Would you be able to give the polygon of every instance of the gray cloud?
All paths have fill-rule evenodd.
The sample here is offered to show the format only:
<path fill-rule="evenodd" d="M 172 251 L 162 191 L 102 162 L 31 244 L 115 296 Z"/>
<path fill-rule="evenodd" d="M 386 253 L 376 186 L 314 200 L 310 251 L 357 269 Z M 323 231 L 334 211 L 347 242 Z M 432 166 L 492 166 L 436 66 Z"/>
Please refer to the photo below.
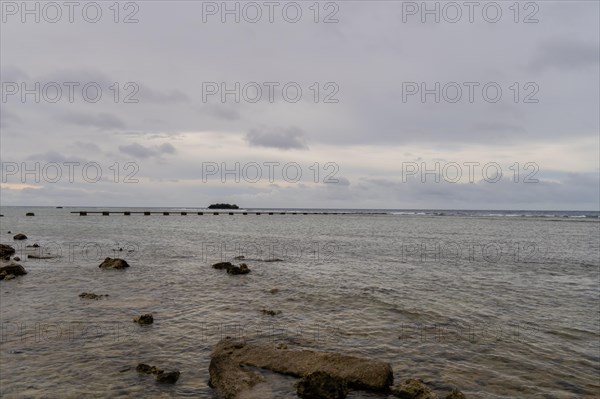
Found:
<path fill-rule="evenodd" d="M 164 154 L 175 154 L 176 150 L 174 146 L 169 143 L 165 143 L 158 146 L 150 147 L 144 146 L 138 143 L 131 143 L 133 144 L 119 146 L 119 151 L 125 154 L 130 155 L 137 158 L 143 159 L 153 157 L 159 157 Z"/>
<path fill-rule="evenodd" d="M 61 121 L 80 126 L 93 127 L 103 130 L 123 129 L 127 126 L 124 121 L 115 115 L 107 112 L 102 112 L 97 114 L 73 113 L 65 114 L 59 117 Z"/>
<path fill-rule="evenodd" d="M 262 130 L 253 129 L 248 132 L 245 137 L 250 146 L 257 146 L 274 148 L 286 150 L 297 149 L 304 150 L 308 149 L 304 138 L 304 134 L 301 129 L 294 127 L 286 129 Z"/>
<path fill-rule="evenodd" d="M 556 68 L 560 70 L 576 70 L 589 67 L 597 67 L 600 63 L 600 43 L 596 42 L 593 43 L 578 41 L 571 39 L 559 38 L 555 40 L 543 42 L 539 47 L 536 55 L 530 63 L 530 68 L 534 70 L 543 70 L 551 68 Z"/>

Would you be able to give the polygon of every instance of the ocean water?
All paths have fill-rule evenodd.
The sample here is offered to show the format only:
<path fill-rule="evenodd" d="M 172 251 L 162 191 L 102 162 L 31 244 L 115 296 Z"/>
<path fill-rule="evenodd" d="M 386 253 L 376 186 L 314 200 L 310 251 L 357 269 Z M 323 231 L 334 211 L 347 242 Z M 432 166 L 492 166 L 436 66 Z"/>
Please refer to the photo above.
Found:
<path fill-rule="evenodd" d="M 194 209 L 172 209 L 190 214 L 112 216 L 70 214 L 78 209 L 3 207 L 0 211 L 0 242 L 15 246 L 28 275 L 0 283 L 0 393 L 7 398 L 215 397 L 207 383 L 210 351 L 225 336 L 287 344 L 291 348 L 310 348 L 377 358 L 392 363 L 396 382 L 412 377 L 421 378 L 442 394 L 455 385 L 470 398 L 597 398 L 600 392 L 600 345 L 599 270 L 600 224 L 597 212 L 542 212 L 387 210 L 384 215 L 355 210 L 336 215 L 196 215 Z M 182 372 L 177 384 L 165 386 L 134 370 L 139 362 Z M 244 255 L 252 273 L 233 277 L 211 267 L 212 263 Z M 273 390 L 264 397 L 293 398 L 293 378 L 266 373 Z M 123 271 L 101 270 L 97 267 L 106 256 L 125 258 L 132 267 Z M 151 326 L 139 326 L 132 322 L 134 315 L 153 313 L 155 321 Z M 97 301 L 79 299 L 82 291 L 110 295 Z M 386 395 L 353 391 L 350 398 L 380 398 Z M 19 243 L 11 238 L 20 231 L 30 238 Z M 28 254 L 51 255 L 49 259 L 27 259 Z M 276 317 L 263 314 L 262 309 L 281 311 Z M 35 212 L 36 217 L 25 217 L 25 212 Z M 282 262 L 265 262 L 276 257 Z M 37 242 L 40 248 L 26 248 Z"/>

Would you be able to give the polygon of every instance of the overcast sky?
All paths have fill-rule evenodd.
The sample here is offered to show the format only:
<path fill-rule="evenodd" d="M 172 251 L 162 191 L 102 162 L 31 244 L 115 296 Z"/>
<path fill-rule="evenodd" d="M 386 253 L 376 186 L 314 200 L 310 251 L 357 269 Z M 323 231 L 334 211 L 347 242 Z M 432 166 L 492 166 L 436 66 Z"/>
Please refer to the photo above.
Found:
<path fill-rule="evenodd" d="M 227 2 L 227 9 L 240 12 L 226 13 L 222 2 L 180 1 L 121 2 L 118 11 L 113 1 L 75 2 L 71 10 L 60 1 L 49 6 L 43 3 L 2 1 L 1 50 L 1 205 L 126 206 L 205 206 L 214 202 L 230 202 L 249 207 L 508 209 L 554 209 L 599 210 L 599 45 L 599 2 L 575 1 L 503 2 L 475 2 L 471 9 L 462 2 L 427 2 L 429 10 L 439 9 L 439 18 L 422 10 L 422 2 L 380 1 L 296 2 Z"/>

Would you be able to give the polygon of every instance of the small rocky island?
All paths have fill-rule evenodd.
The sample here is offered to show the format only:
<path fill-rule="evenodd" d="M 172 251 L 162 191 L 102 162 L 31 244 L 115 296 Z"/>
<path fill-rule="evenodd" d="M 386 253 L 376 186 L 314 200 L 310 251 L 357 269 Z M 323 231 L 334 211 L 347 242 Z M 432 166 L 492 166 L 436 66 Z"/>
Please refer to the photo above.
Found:
<path fill-rule="evenodd" d="M 209 205 L 208 209 L 239 209 L 239 207 L 235 204 L 228 204 L 222 203 L 224 204 L 219 203 L 217 204 L 213 204 Z"/>

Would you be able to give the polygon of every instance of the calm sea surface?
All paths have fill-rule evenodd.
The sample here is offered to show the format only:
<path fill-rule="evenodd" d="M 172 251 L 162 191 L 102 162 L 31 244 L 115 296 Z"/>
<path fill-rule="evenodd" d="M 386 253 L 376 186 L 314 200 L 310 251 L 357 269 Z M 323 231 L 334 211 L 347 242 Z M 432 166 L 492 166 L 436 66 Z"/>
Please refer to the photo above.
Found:
<path fill-rule="evenodd" d="M 209 353 L 219 339 L 226 336 L 286 343 L 291 348 L 300 347 L 342 352 L 391 362 L 397 382 L 410 377 L 422 378 L 441 393 L 456 385 L 470 398 L 597 398 L 600 391 L 600 326 L 599 269 L 600 223 L 596 212 L 408 211 L 390 210 L 387 214 L 301 215 L 221 215 L 173 214 L 186 209 L 171 209 L 170 216 L 74 215 L 76 209 L 2 207 L 0 242 L 15 246 L 28 275 L 0 283 L 0 392 L 5 398 L 35 397 L 66 398 L 97 397 L 214 397 L 208 382 Z M 178 382 L 170 387 L 156 384 L 152 377 L 134 371 L 139 361 L 182 373 Z M 231 277 L 209 265 L 244 254 L 252 274 Z M 268 374 L 276 398 L 294 397 L 292 378 Z M 132 266 L 124 271 L 101 270 L 97 267 L 106 256 L 125 258 Z M 153 313 L 155 321 L 152 326 L 139 326 L 132 322 L 134 315 Z M 93 301 L 78 298 L 83 291 L 110 295 L 105 299 Z M 354 391 L 350 398 L 380 398 L 385 396 Z M 11 238 L 20 231 L 30 238 L 19 243 Z M 50 259 L 26 259 L 28 254 L 52 255 Z M 277 316 L 263 315 L 262 309 L 281 311 Z M 25 212 L 35 212 L 36 217 L 25 217 Z M 264 262 L 277 257 L 283 262 Z M 37 250 L 25 246 L 39 243 Z"/>

